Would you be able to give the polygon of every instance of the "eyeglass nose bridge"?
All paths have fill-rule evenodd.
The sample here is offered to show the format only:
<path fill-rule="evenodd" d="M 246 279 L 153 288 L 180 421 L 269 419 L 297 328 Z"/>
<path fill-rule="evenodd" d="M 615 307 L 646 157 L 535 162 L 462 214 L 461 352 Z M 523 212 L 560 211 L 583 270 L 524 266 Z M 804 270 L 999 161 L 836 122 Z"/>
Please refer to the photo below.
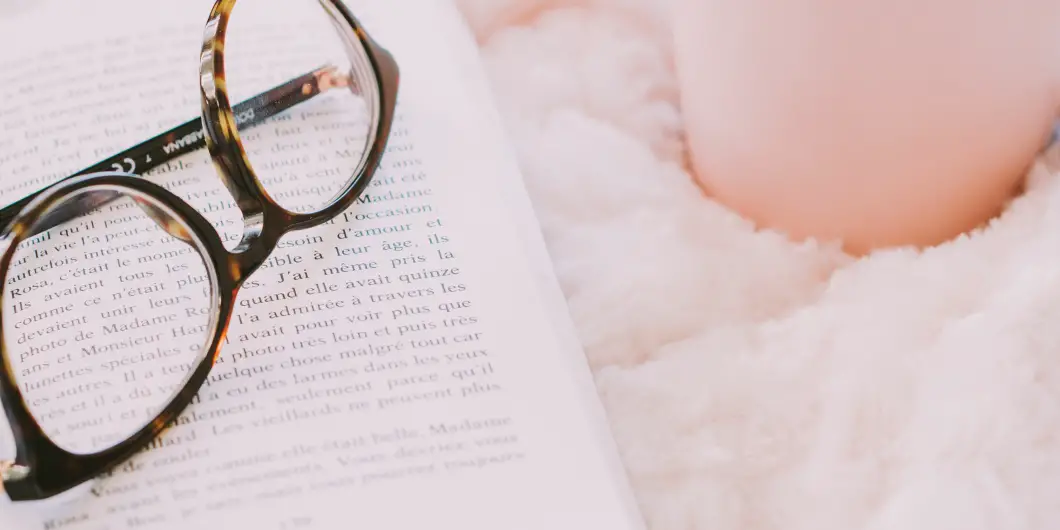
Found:
<path fill-rule="evenodd" d="M 254 208 L 243 211 L 244 229 L 239 243 L 230 251 L 229 260 L 230 273 L 238 287 L 263 264 L 277 247 L 281 239 L 287 234 L 304 228 L 305 222 L 299 222 L 299 216 L 293 215 L 269 200 L 262 200 Z"/>

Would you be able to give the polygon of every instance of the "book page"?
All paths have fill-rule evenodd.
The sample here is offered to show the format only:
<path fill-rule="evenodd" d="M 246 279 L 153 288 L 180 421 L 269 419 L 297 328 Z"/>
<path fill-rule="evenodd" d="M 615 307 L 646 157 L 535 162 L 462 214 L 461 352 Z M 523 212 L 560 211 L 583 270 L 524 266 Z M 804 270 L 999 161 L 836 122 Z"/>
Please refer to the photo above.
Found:
<path fill-rule="evenodd" d="M 577 349 L 524 193 L 467 36 L 447 4 L 424 0 L 397 9 L 382 2 L 349 3 L 377 39 L 394 52 L 403 72 L 398 118 L 381 172 L 362 200 L 333 223 L 290 235 L 242 291 L 220 360 L 194 403 L 162 438 L 110 475 L 61 500 L 33 510 L 0 502 L 0 527 L 99 529 L 215 527 L 225 523 L 258 528 L 404 528 L 434 526 L 469 528 L 640 528 L 640 523 L 584 363 Z M 180 367 L 163 353 L 181 349 L 203 320 L 200 275 L 191 274 L 192 256 L 144 247 L 147 234 L 117 223 L 129 210 L 115 206 L 98 214 L 115 222 L 104 233 L 115 234 L 102 247 L 73 234 L 31 242 L 22 274 L 9 284 L 30 307 L 15 313 L 28 372 L 19 383 L 58 433 L 99 428 L 101 437 L 144 398 L 109 395 L 107 381 L 147 380 L 167 366 Z M 100 36 L 98 31 L 60 32 L 47 49 L 5 59 L 0 73 L 0 203 L 5 203 L 198 114 L 197 53 L 209 1 L 159 3 L 136 30 Z M 231 247 L 241 233 L 240 218 L 203 149 L 149 175 L 204 213 Z M 96 324 L 115 336 L 103 351 L 86 356 L 76 334 Z M 123 261 L 153 273 L 150 279 L 129 279 Z M 301 128 L 309 145 L 323 143 L 308 124 Z M 278 167 L 297 155 L 282 151 L 274 156 Z M 110 6 L 83 17 L 113 18 Z M 101 27 L 79 17 L 81 27 Z"/>

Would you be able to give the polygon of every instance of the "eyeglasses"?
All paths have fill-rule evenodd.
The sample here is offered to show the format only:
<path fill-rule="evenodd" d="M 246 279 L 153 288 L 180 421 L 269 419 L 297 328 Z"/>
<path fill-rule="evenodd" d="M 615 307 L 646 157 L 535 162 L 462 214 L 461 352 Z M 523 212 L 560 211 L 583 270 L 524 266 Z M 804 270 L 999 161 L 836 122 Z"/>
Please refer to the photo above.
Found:
<path fill-rule="evenodd" d="M 350 67 L 323 66 L 262 91 L 250 90 L 274 72 L 260 48 L 262 41 L 238 42 L 234 0 L 218 0 L 209 15 L 200 56 L 201 119 L 191 120 L 60 181 L 0 211 L 0 278 L 2 282 L 0 393 L 18 453 L 13 462 L 0 462 L 3 489 L 14 502 L 52 498 L 108 471 L 151 444 L 194 402 L 218 362 L 239 293 L 288 234 L 331 222 L 359 199 L 371 182 L 385 150 L 394 117 L 399 73 L 392 55 L 373 40 L 341 0 L 320 0 L 319 19 L 336 39 L 337 58 Z M 242 215 L 242 237 L 229 250 L 213 224 L 175 191 L 138 175 L 162 168 L 205 145 L 222 182 Z M 231 107 L 231 88 L 237 84 L 255 95 Z M 300 29 L 306 47 L 317 46 L 322 33 Z M 226 62 L 239 67 L 242 77 L 226 71 Z"/>

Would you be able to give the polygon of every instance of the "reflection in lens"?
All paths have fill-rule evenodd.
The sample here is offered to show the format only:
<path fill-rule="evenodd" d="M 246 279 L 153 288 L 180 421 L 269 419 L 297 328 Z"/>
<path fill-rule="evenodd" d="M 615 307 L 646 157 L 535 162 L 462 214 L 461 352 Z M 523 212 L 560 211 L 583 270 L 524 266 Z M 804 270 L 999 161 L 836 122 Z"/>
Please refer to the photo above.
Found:
<path fill-rule="evenodd" d="M 378 88 L 365 51 L 355 38 L 347 46 L 327 9 L 317 0 L 258 0 L 237 3 L 229 22 L 224 49 L 226 78 L 230 101 L 239 102 L 325 65 L 332 66 L 320 86 L 325 89 L 321 94 L 257 125 L 240 127 L 239 132 L 249 161 L 269 195 L 281 206 L 291 211 L 305 213 L 319 211 L 332 202 L 354 178 L 368 152 L 378 98 Z M 245 123 L 250 116 L 237 116 L 237 123 Z"/>
<path fill-rule="evenodd" d="M 92 454 L 118 445 L 155 418 L 181 388 L 207 347 L 213 321 L 214 283 L 199 243 L 185 225 L 167 214 L 168 210 L 146 198 L 120 195 L 115 201 L 28 238 L 15 249 L 4 284 L 2 331 L 8 362 L 32 415 L 55 444 L 75 454 Z M 69 198 L 51 211 L 85 203 L 116 192 L 97 190 Z"/>

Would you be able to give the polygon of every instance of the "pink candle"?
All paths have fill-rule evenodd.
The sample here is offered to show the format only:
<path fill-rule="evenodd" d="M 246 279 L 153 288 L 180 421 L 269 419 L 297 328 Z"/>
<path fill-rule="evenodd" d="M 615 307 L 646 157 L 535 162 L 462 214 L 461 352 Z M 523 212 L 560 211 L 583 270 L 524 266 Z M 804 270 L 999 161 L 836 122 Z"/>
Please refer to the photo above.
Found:
<path fill-rule="evenodd" d="M 1060 107 L 1060 0 L 896 0 L 865 2 L 830 0 L 675 0 L 675 47 L 690 151 L 697 180 L 709 195 L 760 224 L 786 233 L 793 238 L 843 239 L 846 249 L 856 254 L 891 245 L 935 245 L 976 227 L 997 214 L 1018 189 L 1030 164 L 1047 141 Z"/>

